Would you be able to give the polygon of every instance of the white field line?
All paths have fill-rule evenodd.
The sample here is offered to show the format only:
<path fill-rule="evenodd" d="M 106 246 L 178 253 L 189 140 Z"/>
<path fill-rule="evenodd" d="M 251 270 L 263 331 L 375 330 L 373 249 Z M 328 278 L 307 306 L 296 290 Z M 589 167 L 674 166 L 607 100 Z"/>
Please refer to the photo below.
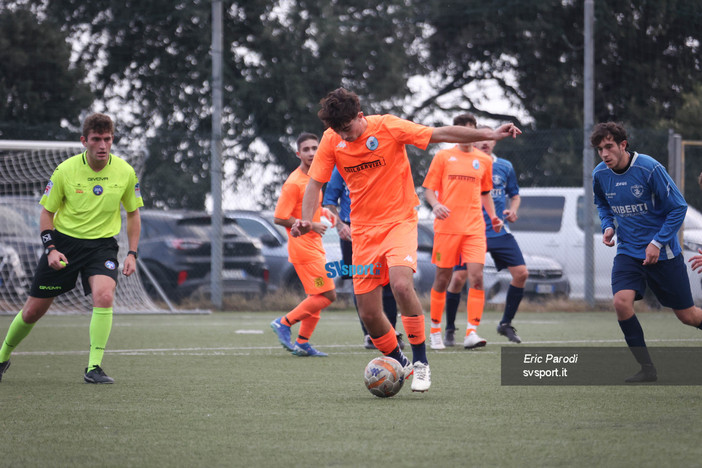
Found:
<path fill-rule="evenodd" d="M 240 346 L 222 347 L 152 348 L 107 350 L 105 354 L 116 355 L 207 355 L 250 355 L 256 351 L 278 351 L 283 354 L 288 354 L 279 344 L 275 346 Z M 503 344 L 507 346 L 559 345 L 564 346 L 581 344 L 607 344 L 624 346 L 624 339 L 612 339 L 610 340 L 559 340 L 537 341 L 524 341 L 521 345 Z M 361 348 L 360 344 L 321 344 L 317 346 L 322 350 L 334 349 L 345 350 L 334 354 L 352 355 L 357 354 L 371 354 L 368 350 L 358 351 L 354 348 Z M 58 356 L 69 355 L 88 355 L 88 350 L 70 350 L 68 351 L 15 351 L 13 355 L 37 356 L 46 355 Z M 478 350 L 464 350 L 460 345 L 451 350 L 449 349 L 439 352 L 428 349 L 430 356 L 457 352 L 470 354 L 476 356 L 483 354 L 493 354 L 499 352 L 499 347 L 490 350 L 485 348 Z M 662 344 L 689 343 L 702 343 L 702 337 L 693 339 L 647 339 L 647 344 L 657 343 Z"/>

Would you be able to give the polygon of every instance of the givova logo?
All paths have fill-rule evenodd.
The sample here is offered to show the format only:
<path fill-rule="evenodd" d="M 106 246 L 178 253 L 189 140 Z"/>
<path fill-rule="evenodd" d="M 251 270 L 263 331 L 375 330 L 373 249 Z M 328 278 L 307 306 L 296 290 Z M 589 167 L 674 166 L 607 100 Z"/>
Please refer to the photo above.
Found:
<path fill-rule="evenodd" d="M 381 271 L 382 265 L 381 263 L 374 263 L 363 265 L 346 265 L 343 261 L 330 262 L 324 265 L 327 272 L 327 277 L 332 278 L 339 276 L 379 276 Z"/>

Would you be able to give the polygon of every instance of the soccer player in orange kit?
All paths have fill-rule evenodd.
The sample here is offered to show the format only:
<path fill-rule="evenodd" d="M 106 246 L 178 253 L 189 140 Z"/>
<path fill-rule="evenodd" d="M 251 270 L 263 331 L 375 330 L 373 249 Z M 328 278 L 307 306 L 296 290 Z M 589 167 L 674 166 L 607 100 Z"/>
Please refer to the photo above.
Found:
<path fill-rule="evenodd" d="M 328 277 L 325 267 L 326 259 L 321 237 L 328 227 L 320 221 L 322 209 L 319 203 L 312 217 L 312 230 L 305 235 L 296 237 L 290 236 L 290 230 L 295 221 L 301 217 L 303 197 L 307 185 L 310 179 L 308 172 L 318 147 L 318 137 L 311 133 L 302 133 L 297 140 L 297 155 L 300 160 L 300 166 L 292 172 L 284 184 L 274 213 L 275 223 L 285 227 L 288 232 L 288 249 L 289 261 L 293 264 L 308 297 L 289 313 L 272 321 L 270 326 L 276 334 L 282 346 L 297 356 L 323 357 L 328 355 L 311 346 L 309 340 L 321 316 L 321 310 L 330 305 L 336 298 L 333 280 Z M 291 326 L 300 322 L 300 328 L 296 342 L 291 344 Z"/>
<path fill-rule="evenodd" d="M 495 130 L 479 130 L 462 126 L 428 127 L 390 115 L 363 115 L 357 94 L 339 87 L 323 97 L 318 115 L 327 127 L 309 172 L 310 179 L 303 198 L 302 218 L 293 225 L 291 232 L 293 236 L 303 235 L 313 229 L 313 216 L 319 204 L 319 192 L 324 182 L 328 181 L 335 165 L 346 182 L 350 192 L 354 266 L 379 265 L 379 270 L 354 276 L 354 285 L 360 316 L 380 353 L 398 360 L 405 368 L 406 377 L 413 371 L 412 391 L 425 392 L 431 387 L 431 374 L 426 354 L 424 317 L 421 305 L 414 289 L 413 278 L 417 260 L 417 207 L 420 203 L 415 190 L 405 145 L 410 144 L 424 150 L 430 142 L 467 143 L 489 139 L 516 137 L 521 131 L 512 124 L 506 124 Z M 399 349 L 395 332 L 382 310 L 382 286 L 389 281 L 401 312 L 403 325 L 413 352 L 412 363 Z"/>
<path fill-rule="evenodd" d="M 432 261 L 436 266 L 436 273 L 431 292 L 430 314 L 431 318 L 430 345 L 432 349 L 445 349 L 441 335 L 441 320 L 446 300 L 446 292 L 455 264 L 466 264 L 471 285 L 467 302 L 468 324 L 463 347 L 467 349 L 484 346 L 487 342 L 478 336 L 476 329 L 480 322 L 484 307 L 483 269 L 487 247 L 482 207 L 486 210 L 495 231 L 500 231 L 503 222 L 496 215 L 491 193 L 492 187 L 492 158 L 469 143 L 458 145 L 438 152 L 433 159 L 424 181 L 425 197 L 435 215 L 434 226 L 434 243 Z M 476 128 L 476 118 L 470 114 L 461 114 L 454 118 L 453 125 Z"/>

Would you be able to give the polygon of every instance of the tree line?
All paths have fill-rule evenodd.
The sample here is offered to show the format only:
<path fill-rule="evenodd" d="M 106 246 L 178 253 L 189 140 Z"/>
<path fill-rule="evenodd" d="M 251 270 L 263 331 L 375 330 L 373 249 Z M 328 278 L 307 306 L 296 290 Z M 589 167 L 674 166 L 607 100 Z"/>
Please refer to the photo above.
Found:
<path fill-rule="evenodd" d="M 450 123 L 445 119 L 459 112 L 473 112 L 479 120 L 516 122 L 530 138 L 501 147 L 522 173 L 522 185 L 577 185 L 582 182 L 583 4 L 573 0 L 464 0 L 344 0 L 312 1 L 224 0 L 224 158 L 234 169 L 233 185 L 253 161 L 279 166 L 285 174 L 297 165 L 292 142 L 301 131 L 324 131 L 316 115 L 319 99 L 335 87 L 344 86 L 361 95 L 365 114 L 390 112 L 429 125 Z M 140 144 L 150 155 L 141 181 L 147 205 L 201 209 L 210 190 L 211 76 L 211 2 L 203 0 L 111 0 L 97 3 L 78 0 L 0 0 L 0 139 L 76 139 L 81 116 L 90 110 L 104 110 L 116 116 L 120 141 Z M 596 0 L 595 5 L 596 121 L 617 120 L 634 129 L 639 141 L 653 144 L 639 149 L 665 160 L 668 128 L 688 139 L 702 139 L 698 123 L 702 114 L 702 52 L 702 3 L 697 0 Z M 482 103 L 486 82 L 498 87 L 516 112 L 497 112 Z M 411 156 L 418 185 L 428 166 L 429 154 L 413 150 Z M 430 89 L 419 100 L 411 78 L 425 77 Z M 272 196 L 281 180 L 266 189 Z"/>

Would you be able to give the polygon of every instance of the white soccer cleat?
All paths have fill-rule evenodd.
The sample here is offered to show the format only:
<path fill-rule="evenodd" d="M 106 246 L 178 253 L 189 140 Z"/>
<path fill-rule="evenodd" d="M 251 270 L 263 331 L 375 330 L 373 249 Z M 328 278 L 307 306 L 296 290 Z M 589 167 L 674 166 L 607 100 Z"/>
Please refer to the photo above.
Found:
<path fill-rule="evenodd" d="M 465 337 L 463 345 L 465 349 L 471 349 L 479 347 L 484 347 L 486 344 L 486 340 L 478 336 L 474 329 Z"/>
<path fill-rule="evenodd" d="M 411 390 L 414 392 L 425 392 L 430 388 L 431 384 L 431 374 L 429 365 L 418 361 L 413 364 L 413 378 L 411 386 Z"/>
<path fill-rule="evenodd" d="M 440 350 L 442 350 L 446 348 L 444 344 L 441 332 L 436 332 L 434 333 L 430 333 L 430 345 L 431 349 Z"/>

